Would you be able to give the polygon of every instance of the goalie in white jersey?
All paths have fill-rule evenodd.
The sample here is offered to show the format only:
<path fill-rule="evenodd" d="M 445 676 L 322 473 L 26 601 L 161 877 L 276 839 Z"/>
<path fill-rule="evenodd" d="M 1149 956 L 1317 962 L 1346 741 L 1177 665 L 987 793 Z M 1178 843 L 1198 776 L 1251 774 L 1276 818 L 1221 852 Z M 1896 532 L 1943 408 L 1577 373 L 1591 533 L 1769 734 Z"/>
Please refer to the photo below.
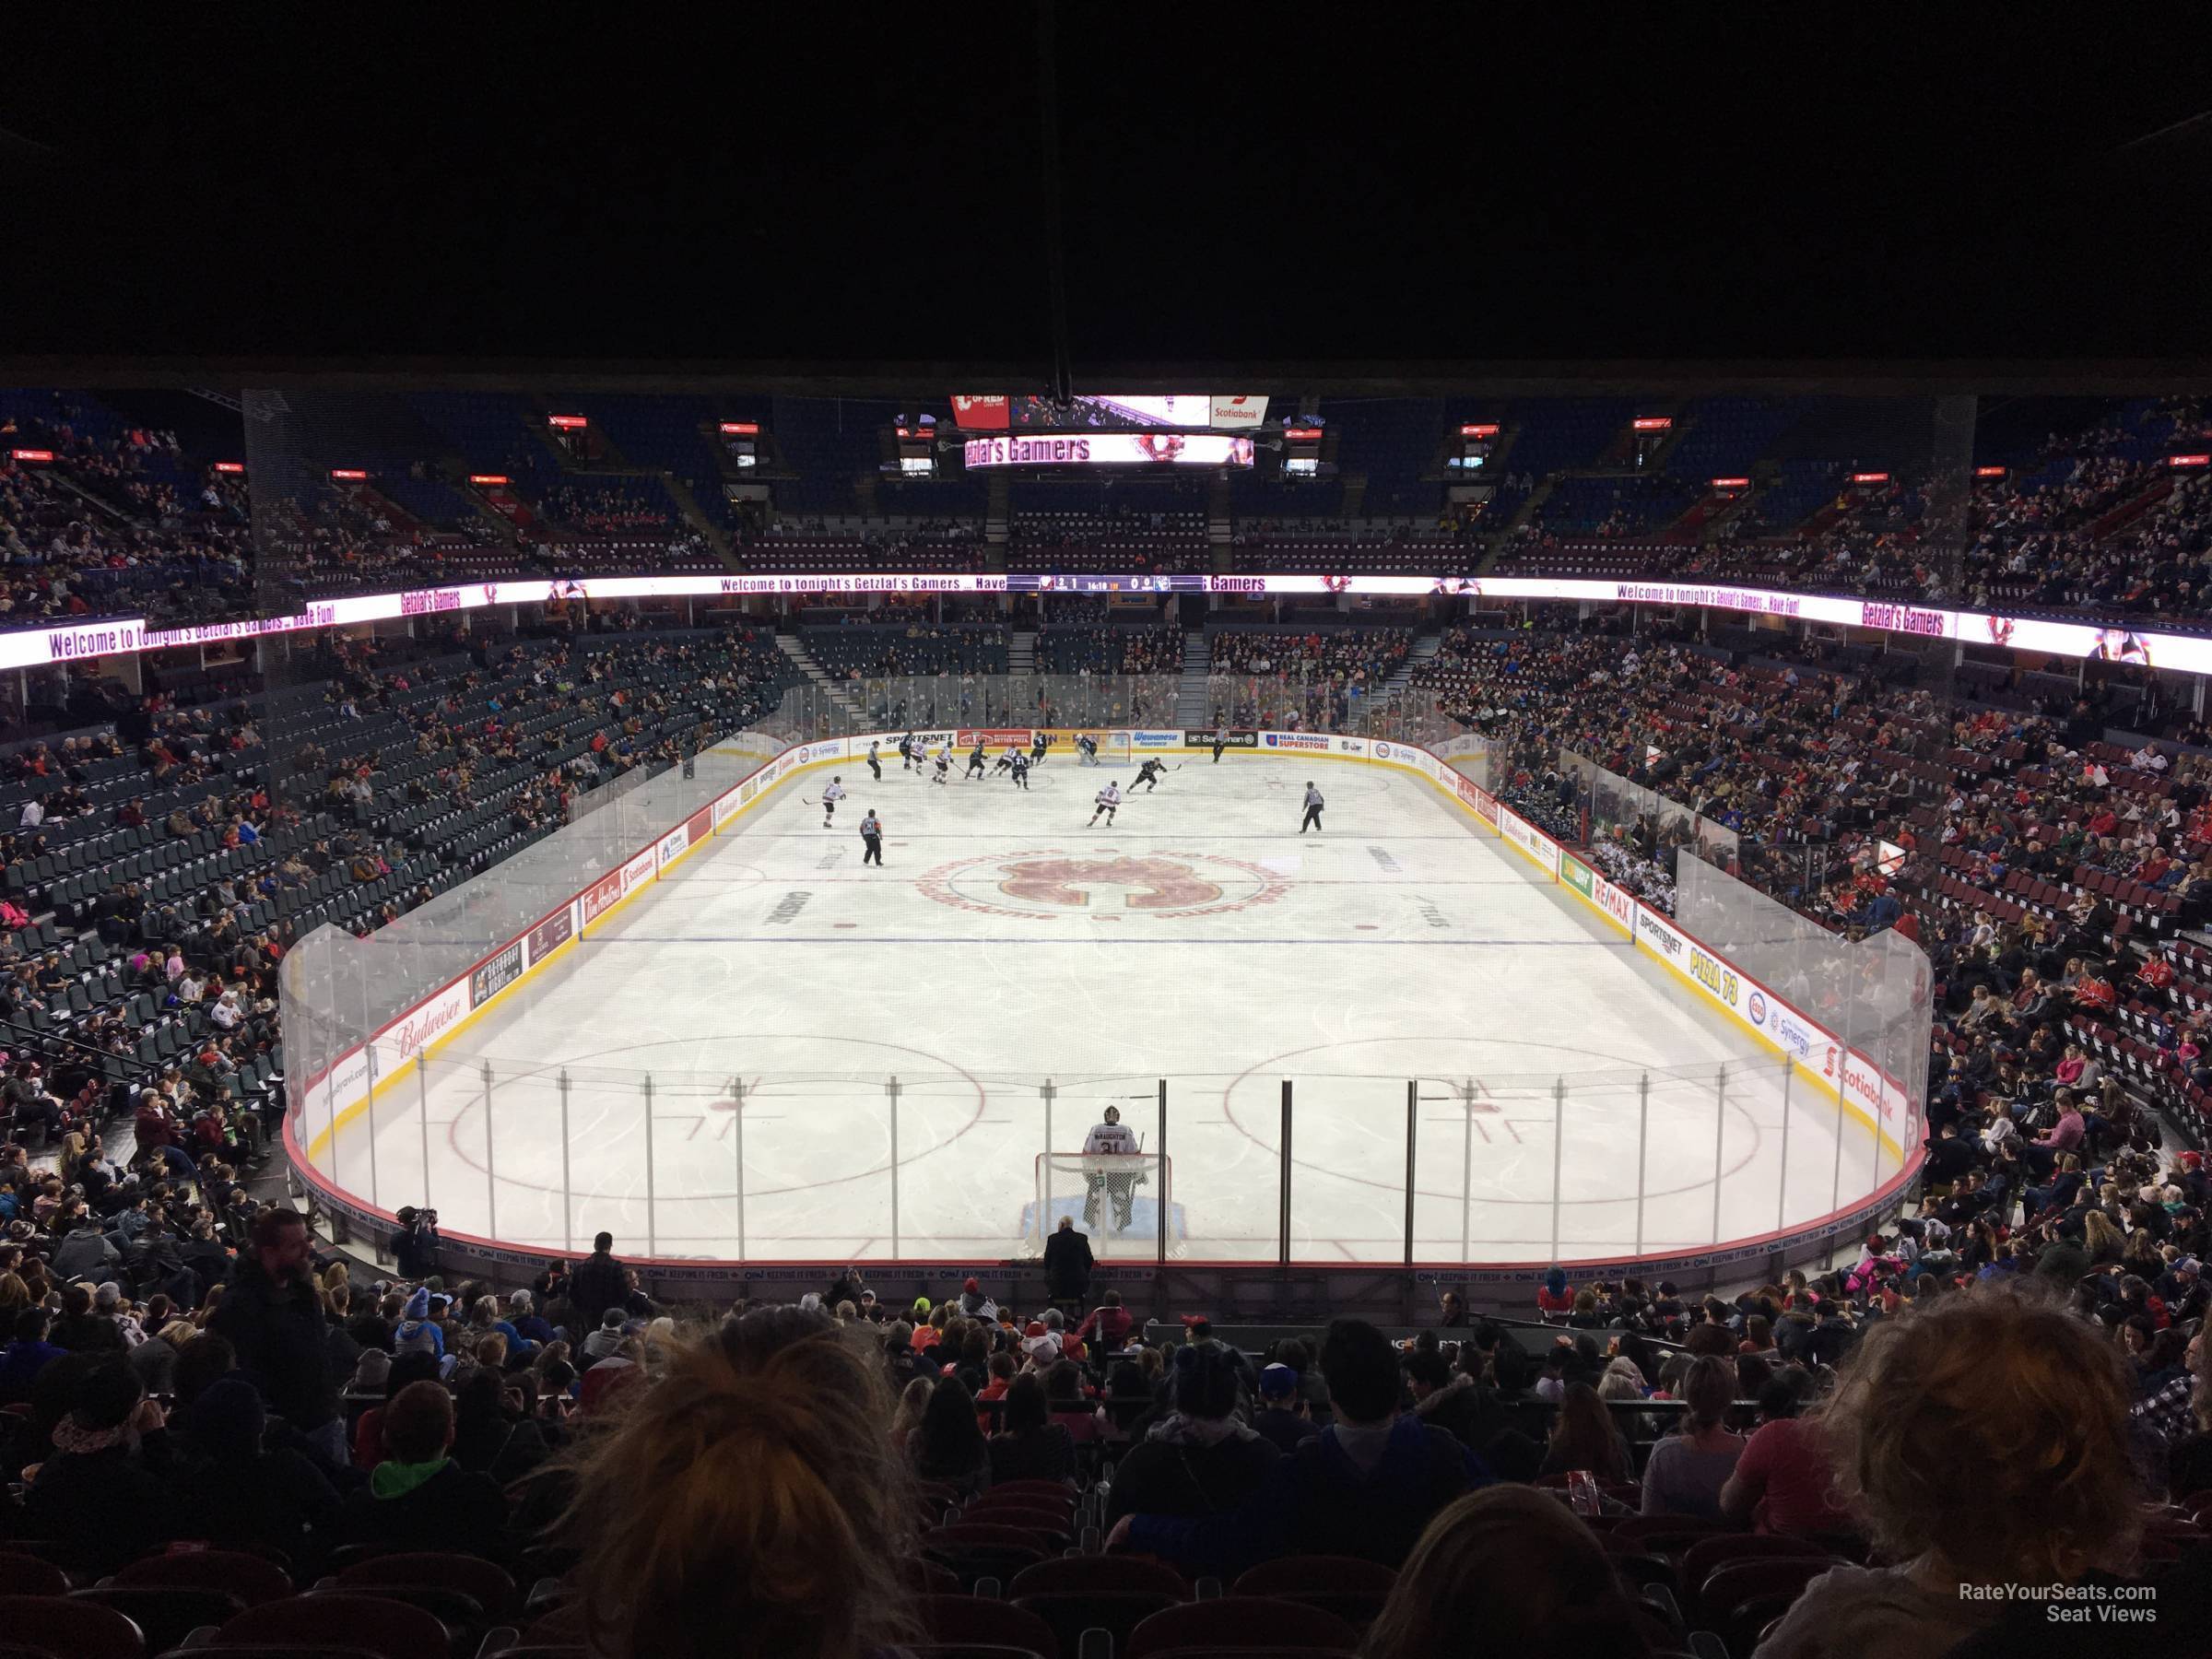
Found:
<path fill-rule="evenodd" d="M 1104 1112 L 1104 1121 L 1088 1132 L 1083 1149 L 1084 1157 L 1106 1159 L 1102 1166 L 1086 1172 L 1085 1226 L 1097 1226 L 1100 1194 L 1111 1199 L 1115 1231 L 1126 1231 L 1131 1227 L 1135 1186 L 1147 1179 L 1137 1157 L 1141 1150 L 1137 1135 L 1120 1123 L 1120 1109 L 1109 1105 Z"/>
<path fill-rule="evenodd" d="M 846 793 L 839 778 L 833 777 L 830 783 L 824 786 L 821 793 L 821 801 L 825 810 L 824 829 L 832 828 L 831 821 L 837 802 L 842 799 Z"/>

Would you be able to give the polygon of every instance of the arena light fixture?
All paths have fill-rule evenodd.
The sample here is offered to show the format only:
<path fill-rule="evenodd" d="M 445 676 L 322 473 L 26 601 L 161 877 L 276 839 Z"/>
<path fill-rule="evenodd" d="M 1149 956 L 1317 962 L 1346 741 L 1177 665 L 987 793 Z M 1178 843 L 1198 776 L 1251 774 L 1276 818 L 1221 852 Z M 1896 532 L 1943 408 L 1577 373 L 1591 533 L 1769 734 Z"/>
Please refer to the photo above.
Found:
<path fill-rule="evenodd" d="M 1991 465 L 1975 467 L 1973 476 L 1978 478 L 1999 478 L 2006 476 L 2007 469 L 2004 465 Z"/>
<path fill-rule="evenodd" d="M 1715 489 L 1741 489 L 1749 488 L 1751 480 L 1747 477 L 1716 477 L 1710 479 L 1710 487 Z"/>
<path fill-rule="evenodd" d="M 1890 481 L 1890 474 L 1887 472 L 1861 472 L 1850 475 L 1850 482 L 1855 485 L 1886 483 Z"/>
<path fill-rule="evenodd" d="M 246 471 L 244 464 L 236 462 L 218 462 L 214 464 L 213 469 L 217 474 L 241 475 Z"/>
<path fill-rule="evenodd" d="M 365 482 L 369 477 L 367 470 L 349 468 L 333 468 L 328 476 L 335 481 L 352 482 Z"/>
<path fill-rule="evenodd" d="M 1500 429 L 1498 423 L 1462 423 L 1459 428 L 1459 435 L 1467 438 L 1488 439 L 1497 436 Z"/>
<path fill-rule="evenodd" d="M 492 488 L 507 486 L 512 481 L 507 475 L 482 474 L 469 475 L 468 481 L 470 485 L 481 488 Z"/>
<path fill-rule="evenodd" d="M 2174 468 L 2202 468 L 2212 465 L 2212 453 L 2194 453 L 2175 455 L 2169 458 L 2168 466 Z"/>
<path fill-rule="evenodd" d="M 1631 422 L 1632 429 L 1639 431 L 1658 431 L 1670 429 L 1673 424 L 1673 418 L 1665 416 L 1635 418 Z"/>
<path fill-rule="evenodd" d="M 757 436 L 759 431 L 759 422 L 724 420 L 718 423 L 718 433 L 727 436 Z"/>
<path fill-rule="evenodd" d="M 588 418 L 582 415 L 570 415 L 553 414 L 547 417 L 547 424 L 557 429 L 569 430 L 580 430 L 588 427 Z"/>
<path fill-rule="evenodd" d="M 52 450 L 18 448 L 10 451 L 10 456 L 13 461 L 29 464 L 51 464 L 55 458 L 54 453 Z"/>

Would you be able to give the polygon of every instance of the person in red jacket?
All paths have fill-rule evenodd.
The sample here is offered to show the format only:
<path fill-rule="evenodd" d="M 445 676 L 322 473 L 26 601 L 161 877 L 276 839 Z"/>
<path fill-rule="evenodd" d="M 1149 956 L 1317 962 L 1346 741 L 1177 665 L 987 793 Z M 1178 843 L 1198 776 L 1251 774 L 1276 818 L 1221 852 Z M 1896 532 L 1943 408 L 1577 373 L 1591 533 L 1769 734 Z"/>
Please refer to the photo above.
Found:
<path fill-rule="evenodd" d="M 1102 1349 L 1110 1353 L 1122 1348 L 1134 1321 L 1123 1305 L 1118 1290 L 1108 1290 L 1101 1304 L 1091 1312 L 1078 1327 L 1076 1334 L 1078 1338 L 1087 1340 L 1095 1334 Z"/>

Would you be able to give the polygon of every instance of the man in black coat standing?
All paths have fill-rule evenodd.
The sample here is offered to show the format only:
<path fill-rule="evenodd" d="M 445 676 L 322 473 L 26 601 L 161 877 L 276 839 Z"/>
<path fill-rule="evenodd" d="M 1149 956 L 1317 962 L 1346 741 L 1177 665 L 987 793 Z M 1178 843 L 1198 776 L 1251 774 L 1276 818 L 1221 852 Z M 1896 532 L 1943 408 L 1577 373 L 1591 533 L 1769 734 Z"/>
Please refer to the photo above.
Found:
<path fill-rule="evenodd" d="M 572 1269 L 569 1277 L 569 1300 L 585 1329 L 594 1327 L 608 1308 L 627 1308 L 631 1293 L 622 1264 L 611 1255 L 612 1234 L 603 1231 L 594 1236 L 593 1253 Z"/>
<path fill-rule="evenodd" d="M 237 1259 L 229 1286 L 207 1327 L 233 1343 L 240 1370 L 257 1379 L 268 1406 L 302 1437 L 314 1455 L 334 1468 L 349 1467 L 345 1421 L 338 1410 L 338 1391 L 330 1368 L 324 1314 L 312 1273 L 311 1242 L 304 1217 L 280 1204 L 261 1210 L 251 1226 L 249 1248 Z"/>
<path fill-rule="evenodd" d="M 1043 1263 L 1050 1300 L 1079 1312 L 1087 1295 L 1094 1258 L 1087 1234 L 1076 1229 L 1073 1217 L 1064 1215 L 1043 1248 Z"/>

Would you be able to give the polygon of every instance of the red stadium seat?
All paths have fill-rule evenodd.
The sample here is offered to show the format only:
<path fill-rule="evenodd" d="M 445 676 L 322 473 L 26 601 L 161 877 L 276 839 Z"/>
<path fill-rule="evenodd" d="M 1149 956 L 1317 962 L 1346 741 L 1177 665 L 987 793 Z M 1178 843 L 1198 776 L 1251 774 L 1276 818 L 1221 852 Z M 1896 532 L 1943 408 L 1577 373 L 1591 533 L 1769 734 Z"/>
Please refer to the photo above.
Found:
<path fill-rule="evenodd" d="M 46 1650 L 64 1659 L 144 1659 L 148 1650 L 139 1627 L 129 1617 L 104 1606 L 69 1597 L 25 1595 L 0 1595 L 0 1638 L 37 1650 Z"/>
<path fill-rule="evenodd" d="M 339 1587 L 347 1589 L 415 1585 L 433 1586 L 461 1592 L 474 1597 L 491 1617 L 504 1618 L 519 1607 L 518 1590 L 512 1577 L 497 1564 L 478 1557 L 441 1552 L 401 1552 L 381 1556 L 349 1566 L 336 1576 Z"/>
<path fill-rule="evenodd" d="M 1141 1659 L 1179 1648 L 1299 1647 L 1347 1653 L 1356 1652 L 1359 1639 L 1355 1627 L 1327 1612 L 1281 1598 L 1234 1595 L 1182 1605 L 1153 1615 L 1136 1628 L 1119 1659 Z"/>
<path fill-rule="evenodd" d="M 112 1583 L 124 1586 L 171 1585 L 218 1590 L 236 1595 L 249 1606 L 290 1596 L 295 1590 L 289 1574 L 258 1555 L 229 1550 L 199 1549 L 172 1551 L 130 1562 L 113 1576 Z"/>
<path fill-rule="evenodd" d="M 384 1659 L 419 1659 L 446 1653 L 451 1641 L 445 1626 L 433 1616 L 407 1604 L 380 1596 L 332 1592 L 264 1603 L 225 1624 L 217 1635 L 220 1641 L 232 1644 L 291 1642 L 361 1648 Z"/>
<path fill-rule="evenodd" d="M 1126 1592 L 1147 1592 L 1170 1595 L 1179 1600 L 1190 1599 L 1191 1586 L 1174 1568 L 1160 1562 L 1135 1556 L 1077 1556 L 1051 1559 L 1022 1570 L 1006 1588 L 1010 1599 L 1030 1594 L 1063 1593 L 1099 1594 Z"/>
<path fill-rule="evenodd" d="M 1044 1659 L 1060 1659 L 1061 1647 L 1051 1625 L 1035 1614 L 1002 1602 L 960 1595 L 925 1595 L 913 1598 L 912 1606 L 934 1643 L 988 1643 L 1024 1649 Z"/>

